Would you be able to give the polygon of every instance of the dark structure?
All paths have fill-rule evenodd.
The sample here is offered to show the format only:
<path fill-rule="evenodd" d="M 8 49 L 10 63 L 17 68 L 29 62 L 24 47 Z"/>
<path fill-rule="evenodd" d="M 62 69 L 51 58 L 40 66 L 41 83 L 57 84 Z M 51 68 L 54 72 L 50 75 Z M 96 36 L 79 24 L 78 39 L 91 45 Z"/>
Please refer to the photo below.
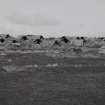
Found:
<path fill-rule="evenodd" d="M 70 41 L 66 38 L 68 37 L 62 36 L 61 38 L 61 42 L 62 41 L 66 43 L 68 43 Z"/>
<path fill-rule="evenodd" d="M 44 40 L 44 38 L 41 34 L 40 39 L 43 40 Z"/>
<path fill-rule="evenodd" d="M 39 44 L 43 41 L 41 39 L 37 39 L 33 42 L 36 44 Z"/>
<path fill-rule="evenodd" d="M 57 40 L 56 39 L 53 45 L 56 46 L 54 45 L 61 46 L 61 43 Z"/>
<path fill-rule="evenodd" d="M 25 41 L 28 40 L 27 36 L 22 36 L 21 40 Z"/>
<path fill-rule="evenodd" d="M 1 38 L 0 41 L 2 43 L 6 42 L 5 41 L 5 39 Z"/>
<path fill-rule="evenodd" d="M 18 43 L 18 41 L 14 39 L 12 42 L 13 43 Z"/>

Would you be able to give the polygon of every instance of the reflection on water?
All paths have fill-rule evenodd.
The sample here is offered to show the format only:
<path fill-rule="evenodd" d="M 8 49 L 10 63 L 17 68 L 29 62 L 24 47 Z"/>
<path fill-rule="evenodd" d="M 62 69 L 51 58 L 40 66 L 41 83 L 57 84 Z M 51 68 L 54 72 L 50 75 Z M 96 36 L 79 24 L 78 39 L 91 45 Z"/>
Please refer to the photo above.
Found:
<path fill-rule="evenodd" d="M 63 67 L 67 67 L 71 68 L 69 67 L 77 68 L 90 67 L 90 68 L 95 67 L 102 67 L 100 66 L 104 67 L 105 65 L 105 64 L 101 65 L 96 64 L 98 65 L 92 64 L 70 64 L 60 63 L 62 64 L 54 63 L 50 64 L 50 63 L 46 65 L 40 65 L 36 64 L 32 65 L 21 65 L 23 66 L 15 65 L 6 65 L 1 67 L 5 70 L 4 71 L 9 72 L 13 72 L 17 71 L 15 72 L 22 71 L 30 71 L 32 69 L 33 70 L 37 70 L 34 68 L 42 68 L 40 69 L 45 68 L 52 68 Z"/>

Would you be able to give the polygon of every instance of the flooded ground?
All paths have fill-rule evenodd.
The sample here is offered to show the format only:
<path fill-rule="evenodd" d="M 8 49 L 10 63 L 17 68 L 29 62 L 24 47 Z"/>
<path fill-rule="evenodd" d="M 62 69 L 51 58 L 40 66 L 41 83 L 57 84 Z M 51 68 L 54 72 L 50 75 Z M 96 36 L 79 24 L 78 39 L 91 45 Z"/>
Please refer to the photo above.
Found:
<path fill-rule="evenodd" d="M 40 53 L 22 53 L 16 52 L 18 53 L 4 53 L 0 54 L 0 105 L 104 105 L 105 103 L 105 58 L 61 58 L 46 56 L 46 54 Z"/>

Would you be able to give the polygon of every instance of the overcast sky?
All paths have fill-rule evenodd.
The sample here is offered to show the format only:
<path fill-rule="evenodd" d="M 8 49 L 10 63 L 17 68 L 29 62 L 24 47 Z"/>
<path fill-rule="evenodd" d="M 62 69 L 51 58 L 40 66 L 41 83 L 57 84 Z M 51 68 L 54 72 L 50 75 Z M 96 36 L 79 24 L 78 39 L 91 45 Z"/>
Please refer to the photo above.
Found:
<path fill-rule="evenodd" d="M 56 35 L 60 35 L 65 34 L 69 35 L 69 33 L 80 33 L 85 34 L 83 33 L 89 34 L 93 33 L 92 34 L 96 33 L 101 35 L 105 33 L 105 0 L 0 0 L 0 33 L 10 33 L 14 35 L 19 34 L 37 34 Z"/>

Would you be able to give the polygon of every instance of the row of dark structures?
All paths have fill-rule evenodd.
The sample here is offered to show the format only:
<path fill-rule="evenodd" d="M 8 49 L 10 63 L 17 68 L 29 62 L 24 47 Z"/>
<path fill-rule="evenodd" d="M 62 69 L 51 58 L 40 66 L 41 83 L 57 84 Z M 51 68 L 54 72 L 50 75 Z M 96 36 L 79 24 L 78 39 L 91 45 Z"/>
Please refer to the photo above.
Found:
<path fill-rule="evenodd" d="M 23 35 L 16 37 L 14 37 L 8 34 L 0 34 L 0 49 L 39 49 L 46 48 L 44 49 L 51 48 L 67 48 L 65 49 L 73 47 L 75 48 L 80 47 L 94 47 L 98 46 L 100 47 L 104 44 L 105 40 L 105 37 L 100 37 L 96 38 L 86 37 L 81 36 L 79 37 L 80 36 L 74 37 L 70 37 L 64 36 L 57 38 L 51 37 L 47 38 L 43 38 L 45 37 L 41 35 Z"/>

